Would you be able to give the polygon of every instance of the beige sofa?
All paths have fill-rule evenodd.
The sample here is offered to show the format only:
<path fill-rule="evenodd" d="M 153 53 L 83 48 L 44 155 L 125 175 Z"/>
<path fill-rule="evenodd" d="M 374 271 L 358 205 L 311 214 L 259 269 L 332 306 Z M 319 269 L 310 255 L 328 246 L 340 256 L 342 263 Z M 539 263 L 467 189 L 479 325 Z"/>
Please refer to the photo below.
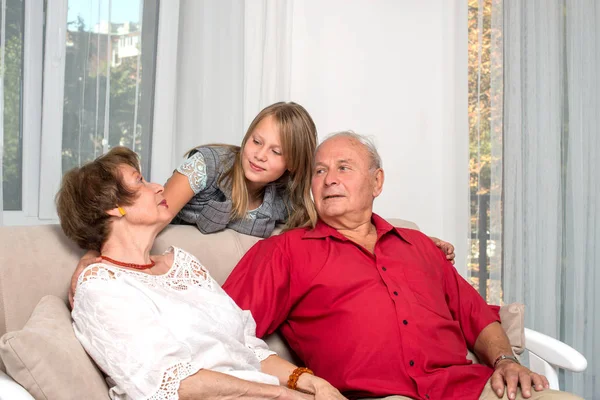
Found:
<path fill-rule="evenodd" d="M 107 387 L 102 375 L 91 361 L 74 337 L 67 302 L 67 292 L 73 270 L 83 252 L 64 236 L 58 225 L 46 225 L 26 227 L 0 227 L 0 337 L 0 399 L 73 399 L 108 399 Z M 169 226 L 158 236 L 153 253 L 163 252 L 170 245 L 178 246 L 194 254 L 206 266 L 217 281 L 222 284 L 243 254 L 259 239 L 228 230 L 205 236 L 192 226 Z M 504 307 L 504 314 L 509 316 L 511 342 L 519 349 L 523 348 L 522 307 Z M 268 345 L 285 358 L 292 359 L 287 347 L 277 335 L 267 338 Z M 543 356 L 556 366 L 569 367 L 562 356 L 558 357 L 552 351 Z M 416 228 L 415 224 L 400 220 L 390 220 L 397 226 Z M 541 366 L 549 371 L 555 371 L 554 367 L 546 363 Z M 550 342 L 549 348 L 556 347 L 555 343 L 566 344 Z"/>

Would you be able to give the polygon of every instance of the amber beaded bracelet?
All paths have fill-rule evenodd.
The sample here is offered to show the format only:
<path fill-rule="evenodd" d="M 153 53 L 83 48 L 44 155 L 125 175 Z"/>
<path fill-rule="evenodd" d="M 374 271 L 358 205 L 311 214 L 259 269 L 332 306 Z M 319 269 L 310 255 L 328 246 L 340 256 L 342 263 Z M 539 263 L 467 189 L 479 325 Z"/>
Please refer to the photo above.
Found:
<path fill-rule="evenodd" d="M 313 371 L 307 368 L 303 367 L 297 367 L 292 373 L 289 377 L 287 384 L 288 388 L 289 388 L 293 390 L 297 390 L 297 382 L 300 376 L 304 373 L 308 373 L 312 375 L 314 375 Z"/>

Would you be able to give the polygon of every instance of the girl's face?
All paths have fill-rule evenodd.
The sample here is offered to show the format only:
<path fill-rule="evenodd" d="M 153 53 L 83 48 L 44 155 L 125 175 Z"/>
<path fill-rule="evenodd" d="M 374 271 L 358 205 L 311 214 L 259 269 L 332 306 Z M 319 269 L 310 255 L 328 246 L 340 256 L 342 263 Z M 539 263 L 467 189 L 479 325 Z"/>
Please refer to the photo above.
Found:
<path fill-rule="evenodd" d="M 287 167 L 285 157 L 283 156 L 279 130 L 277 123 L 272 116 L 267 116 L 259 123 L 251 133 L 242 151 L 242 165 L 246 179 L 250 182 L 262 186 L 275 181 L 281 177 L 285 172 Z"/>

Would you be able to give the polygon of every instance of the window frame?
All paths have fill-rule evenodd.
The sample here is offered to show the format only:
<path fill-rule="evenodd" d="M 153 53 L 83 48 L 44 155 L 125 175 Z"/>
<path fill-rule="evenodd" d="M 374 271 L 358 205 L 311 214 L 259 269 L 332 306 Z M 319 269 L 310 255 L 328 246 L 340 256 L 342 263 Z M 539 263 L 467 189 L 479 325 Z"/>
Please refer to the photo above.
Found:
<path fill-rule="evenodd" d="M 18 211 L 2 211 L 4 225 L 27 225 L 39 223 L 38 212 L 40 173 L 39 165 L 41 132 L 43 63 L 43 53 L 37 49 L 43 48 L 44 28 L 44 0 L 24 0 L 23 65 L 23 79 L 21 109 L 22 120 L 21 124 L 22 156 L 22 209 Z"/>
<path fill-rule="evenodd" d="M 64 95 L 66 40 L 68 0 L 49 0 L 46 12 L 46 28 L 44 52 L 42 119 L 40 165 L 39 200 L 38 218 L 40 221 L 47 220 L 57 220 L 57 216 L 54 201 L 54 195 L 58 191 L 62 175 L 60 158 L 62 146 L 63 110 Z"/>
<path fill-rule="evenodd" d="M 55 208 L 54 199 L 62 178 L 62 163 L 61 159 L 62 143 L 65 73 L 68 0 L 24 0 L 23 68 L 22 115 L 22 199 L 22 211 L 2 211 L 3 225 L 31 225 L 57 223 L 58 219 Z M 157 69 L 165 70 L 162 64 L 168 65 L 169 71 L 177 61 L 156 57 L 159 47 L 164 47 L 177 41 L 178 27 L 165 29 L 165 23 L 161 22 L 163 11 L 167 14 L 170 23 L 178 23 L 179 0 L 175 0 L 177 4 L 174 11 L 167 3 L 158 0 L 145 0 L 155 9 L 153 15 L 158 11 L 158 26 L 156 30 L 156 46 L 151 55 L 156 58 L 154 69 L 150 74 L 154 80 L 149 87 L 157 85 L 156 81 L 159 77 L 156 73 Z M 150 123 L 154 121 L 155 99 L 146 99 L 151 103 L 152 113 Z M 147 141 L 150 147 L 155 136 L 153 130 Z M 144 153 L 148 156 L 153 153 L 152 149 L 145 149 Z M 171 79 L 163 75 L 163 79 L 169 79 L 167 84 L 171 84 Z"/>

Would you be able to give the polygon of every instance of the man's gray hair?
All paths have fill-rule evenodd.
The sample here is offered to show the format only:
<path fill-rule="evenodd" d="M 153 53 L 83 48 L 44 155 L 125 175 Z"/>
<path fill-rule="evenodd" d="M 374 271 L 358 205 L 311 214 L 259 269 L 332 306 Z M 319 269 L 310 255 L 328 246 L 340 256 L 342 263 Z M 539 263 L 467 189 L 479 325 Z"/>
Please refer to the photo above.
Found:
<path fill-rule="evenodd" d="M 344 131 L 332 133 L 326 136 L 321 143 L 317 147 L 317 151 L 322 144 L 329 140 L 338 137 L 345 137 L 353 139 L 363 145 L 370 155 L 371 161 L 370 169 L 373 170 L 380 168 L 382 168 L 382 163 L 381 158 L 374 143 L 373 143 L 372 139 L 364 135 L 359 134 L 349 130 L 350 131 Z"/>

